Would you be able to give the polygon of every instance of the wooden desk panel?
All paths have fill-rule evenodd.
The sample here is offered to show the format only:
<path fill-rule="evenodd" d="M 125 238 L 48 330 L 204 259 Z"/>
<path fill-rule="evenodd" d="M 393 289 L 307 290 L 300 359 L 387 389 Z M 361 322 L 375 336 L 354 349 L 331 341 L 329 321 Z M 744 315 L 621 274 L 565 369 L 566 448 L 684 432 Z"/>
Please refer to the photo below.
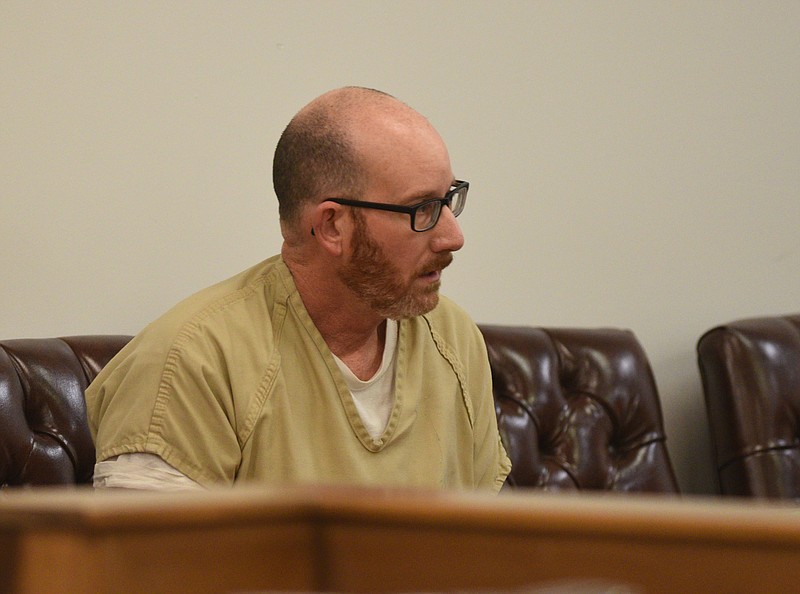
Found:
<path fill-rule="evenodd" d="M 628 586 L 633 592 L 704 593 L 758 593 L 797 592 L 800 581 L 800 507 L 751 503 L 732 504 L 709 500 L 688 501 L 672 498 L 608 495 L 539 495 L 501 498 L 494 503 L 472 498 L 469 505 L 431 505 L 418 500 L 407 501 L 401 512 L 362 502 L 358 510 L 340 507 L 327 515 L 323 555 L 327 560 L 325 588 L 337 592 L 408 592 L 410 583 L 417 591 L 535 589 L 537 584 L 589 580 Z"/>
<path fill-rule="evenodd" d="M 577 534 L 525 534 L 514 532 L 442 530 L 438 528 L 404 528 L 349 526 L 326 530 L 327 590 L 337 592 L 406 592 L 412 582 L 414 590 L 428 592 L 455 590 L 519 590 L 545 583 L 590 580 L 625 585 L 635 592 L 716 593 L 797 592 L 800 576 L 800 550 L 783 547 L 756 548 L 705 542 L 596 536 Z"/>
<path fill-rule="evenodd" d="M 800 507 L 626 495 L 549 495 L 538 493 L 493 496 L 407 491 L 342 489 L 300 489 L 272 491 L 239 489 L 180 495 L 98 493 L 75 491 L 0 492 L 0 592 L 163 592 L 324 591 L 344 593 L 532 589 L 544 583 L 590 579 L 625 585 L 635 592 L 771 592 L 794 592 L 800 581 Z"/>
<path fill-rule="evenodd" d="M 212 496 L 188 497 L 114 493 L 102 494 L 49 491 L 45 493 L 20 493 L 0 498 L 0 556 L 15 559 L 12 567 L 7 567 L 0 585 L 0 592 L 31 594 L 45 592 L 96 593 L 209 593 L 247 591 L 264 588 L 279 590 L 310 591 L 318 589 L 315 527 L 302 503 L 267 497 L 239 497 L 233 492 Z"/>

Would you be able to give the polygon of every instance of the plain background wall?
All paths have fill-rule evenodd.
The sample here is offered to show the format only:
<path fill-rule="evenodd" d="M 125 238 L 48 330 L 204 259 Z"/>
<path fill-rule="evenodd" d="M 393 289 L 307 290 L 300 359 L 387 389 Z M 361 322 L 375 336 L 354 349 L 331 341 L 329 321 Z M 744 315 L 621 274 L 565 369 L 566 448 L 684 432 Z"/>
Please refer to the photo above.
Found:
<path fill-rule="evenodd" d="M 701 387 L 695 359 L 696 338 L 712 325 L 740 317 L 800 311 L 800 2 L 715 2 L 303 1 L 42 2 L 1 0 L 0 5 L 0 243 L 3 273 L 0 338 L 136 332 L 179 299 L 277 252 L 281 242 L 270 175 L 272 151 L 282 128 L 303 104 L 329 88 L 355 83 L 387 90 L 428 116 L 448 143 L 456 175 L 472 181 L 469 205 L 460 220 L 468 243 L 445 276 L 444 290 L 482 322 L 558 326 L 616 326 L 634 329 L 650 357 L 662 399 L 670 450 L 684 491 L 709 494 L 715 490 Z"/>

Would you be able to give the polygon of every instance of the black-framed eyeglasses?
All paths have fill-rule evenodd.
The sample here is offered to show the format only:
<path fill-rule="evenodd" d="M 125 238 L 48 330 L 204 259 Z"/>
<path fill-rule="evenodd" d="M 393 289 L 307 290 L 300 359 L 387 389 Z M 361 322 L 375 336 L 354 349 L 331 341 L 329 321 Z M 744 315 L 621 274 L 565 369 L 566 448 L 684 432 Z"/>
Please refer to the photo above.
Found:
<path fill-rule="evenodd" d="M 469 182 L 457 180 L 443 198 L 428 199 L 412 206 L 404 206 L 393 204 L 335 198 L 327 199 L 338 204 L 353 207 L 368 208 L 409 214 L 412 231 L 423 232 L 431 229 L 437 224 L 443 206 L 450 208 L 454 216 L 458 217 L 464 209 L 469 186 Z"/>

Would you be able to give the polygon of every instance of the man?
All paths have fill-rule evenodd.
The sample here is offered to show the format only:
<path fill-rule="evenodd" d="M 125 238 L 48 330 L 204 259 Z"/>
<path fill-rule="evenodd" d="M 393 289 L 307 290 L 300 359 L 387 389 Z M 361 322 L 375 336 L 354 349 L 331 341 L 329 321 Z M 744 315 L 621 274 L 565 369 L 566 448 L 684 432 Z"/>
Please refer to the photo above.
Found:
<path fill-rule="evenodd" d="M 287 126 L 275 150 L 273 175 L 284 241 L 282 252 L 233 278 L 193 295 L 149 326 L 116 356 L 87 390 L 88 413 L 98 452 L 95 486 L 132 488 L 181 488 L 255 481 L 273 485 L 306 483 L 499 489 L 511 468 L 497 431 L 486 350 L 479 330 L 460 308 L 438 294 L 442 273 L 464 241 L 456 217 L 464 207 L 468 183 L 455 180 L 445 143 L 425 118 L 387 93 L 352 86 L 328 92 L 304 107 Z"/>

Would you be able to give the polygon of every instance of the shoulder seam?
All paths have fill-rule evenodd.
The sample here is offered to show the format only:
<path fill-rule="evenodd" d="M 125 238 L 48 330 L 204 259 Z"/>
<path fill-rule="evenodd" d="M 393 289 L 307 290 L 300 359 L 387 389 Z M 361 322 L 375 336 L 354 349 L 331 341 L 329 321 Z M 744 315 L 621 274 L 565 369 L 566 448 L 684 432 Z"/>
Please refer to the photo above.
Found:
<path fill-rule="evenodd" d="M 466 410 L 470 425 L 474 429 L 475 418 L 469 390 L 464 368 L 459 358 L 441 334 L 435 330 L 432 321 L 425 313 L 422 317 L 426 322 L 435 345 L 440 354 L 447 360 L 454 372 L 458 380 L 462 395 L 462 399 Z"/>
<path fill-rule="evenodd" d="M 161 375 L 148 429 L 146 446 L 150 444 L 152 439 L 156 437 L 161 439 L 163 435 L 163 422 L 165 418 L 167 405 L 171 395 L 173 378 L 178 368 L 185 347 L 197 333 L 203 322 L 214 313 L 221 311 L 252 294 L 254 294 L 257 286 L 263 286 L 274 273 L 270 271 L 269 273 L 260 275 L 245 286 L 212 302 L 192 316 L 181 328 L 169 348 Z"/>

